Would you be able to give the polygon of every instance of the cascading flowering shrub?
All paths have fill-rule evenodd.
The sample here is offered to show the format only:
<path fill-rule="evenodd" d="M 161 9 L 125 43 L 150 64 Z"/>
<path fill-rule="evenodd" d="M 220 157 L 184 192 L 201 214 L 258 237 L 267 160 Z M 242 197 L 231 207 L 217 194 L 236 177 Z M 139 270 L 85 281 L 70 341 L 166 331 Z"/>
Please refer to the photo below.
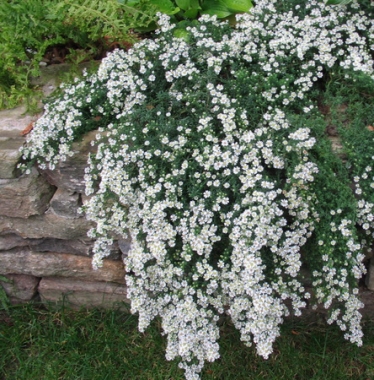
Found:
<path fill-rule="evenodd" d="M 104 59 L 97 74 L 63 87 L 62 92 L 49 102 L 29 137 L 23 152 L 25 158 L 53 169 L 58 162 L 73 154 L 70 144 L 88 130 L 97 129 L 97 153 L 89 158 L 86 173 L 86 194 L 92 196 L 84 208 L 88 218 L 97 224 L 89 233 L 96 241 L 93 265 L 98 268 L 109 251 L 113 235 L 131 236 L 132 246 L 125 260 L 128 294 L 133 312 L 139 314 L 139 328 L 142 332 L 157 315 L 161 317 L 163 330 L 167 336 L 167 360 L 179 358 L 187 379 L 198 379 L 205 360 L 214 361 L 219 357 L 219 316 L 229 314 L 246 345 L 255 344 L 259 354 L 267 358 L 280 331 L 279 326 L 289 313 L 300 315 L 307 302 L 322 303 L 330 312 L 328 323 L 336 322 L 345 333 L 345 338 L 358 345 L 362 343 L 357 282 L 364 272 L 362 248 L 371 241 L 374 229 L 372 209 L 364 219 L 362 208 L 351 189 L 349 171 L 333 153 L 324 132 L 326 123 L 317 107 L 318 97 L 335 72 L 351 77 L 358 73 L 373 82 L 373 19 L 355 2 L 348 6 L 331 7 L 316 1 L 307 1 L 303 7 L 288 1 L 259 0 L 250 14 L 238 16 L 235 28 L 206 16 L 191 24 L 183 38 L 176 38 L 167 16 L 159 15 L 159 28 L 154 39 L 143 40 L 127 52 L 117 50 Z M 310 268 L 314 289 L 312 296 L 302 284 L 301 266 Z M 360 224 L 369 234 L 363 242 Z"/>

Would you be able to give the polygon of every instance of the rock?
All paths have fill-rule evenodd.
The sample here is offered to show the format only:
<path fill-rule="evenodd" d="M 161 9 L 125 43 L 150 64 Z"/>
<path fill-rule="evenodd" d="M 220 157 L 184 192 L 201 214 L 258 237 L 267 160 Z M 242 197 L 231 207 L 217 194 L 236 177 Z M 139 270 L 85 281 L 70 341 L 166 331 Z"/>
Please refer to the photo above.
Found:
<path fill-rule="evenodd" d="M 40 75 L 37 77 L 31 77 L 31 84 L 34 86 L 38 86 L 42 91 L 44 96 L 47 97 L 58 87 L 62 80 L 63 75 L 67 73 L 71 70 L 72 66 L 71 64 L 65 63 L 54 64 L 48 65 L 47 62 L 41 61 Z M 78 65 L 81 71 L 82 69 L 91 67 L 94 65 L 96 66 L 97 63 L 87 62 L 83 62 Z M 44 65 L 47 64 L 47 66 Z"/>
<path fill-rule="evenodd" d="M 87 231 L 91 228 L 93 224 L 82 217 L 76 219 L 72 219 L 58 216 L 52 213 L 47 213 L 43 215 L 32 216 L 26 219 L 20 218 L 11 218 L 3 216 L 0 216 L 0 235 L 11 233 L 16 234 L 24 238 L 37 239 L 44 238 L 67 239 L 65 240 L 87 239 Z"/>
<path fill-rule="evenodd" d="M 50 202 L 50 210 L 57 215 L 68 218 L 77 218 L 81 215 L 77 212 L 81 204 L 80 193 L 72 193 L 68 191 L 61 188 L 58 188 L 54 194 Z"/>
<path fill-rule="evenodd" d="M 366 248 L 363 253 L 365 256 L 365 260 L 371 260 L 369 259 L 374 258 L 374 247 L 368 247 L 370 248 Z"/>
<path fill-rule="evenodd" d="M 366 276 L 365 283 L 368 289 L 372 291 L 374 291 L 374 261 L 373 257 L 370 259 L 368 271 Z"/>
<path fill-rule="evenodd" d="M 84 179 L 85 169 L 87 166 L 87 160 L 89 152 L 95 152 L 96 148 L 91 146 L 91 141 L 95 140 L 95 137 L 98 131 L 92 131 L 83 136 L 82 140 L 73 144 L 73 151 L 76 153 L 71 157 L 67 158 L 67 160 L 59 163 L 53 171 L 48 169 L 40 171 L 47 180 L 50 183 L 59 188 L 72 192 L 81 193 L 85 193 L 85 183 Z"/>
<path fill-rule="evenodd" d="M 369 290 L 363 289 L 362 288 L 359 294 L 359 298 L 364 305 L 365 305 L 360 311 L 364 319 L 368 318 L 369 320 L 373 320 L 374 316 L 374 292 Z"/>
<path fill-rule="evenodd" d="M 25 239 L 15 234 L 9 233 L 11 234 L 0 235 L 0 251 L 8 251 L 17 247 L 32 247 L 33 250 L 39 252 L 46 252 L 50 251 L 58 253 L 68 253 L 77 255 L 90 256 L 91 254 L 94 241 L 89 239 L 71 240 L 55 239 L 51 238 L 37 239 Z M 116 252 L 114 247 L 113 254 L 110 258 L 115 259 L 120 259 L 120 254 L 117 248 Z"/>
<path fill-rule="evenodd" d="M 92 249 L 94 244 L 94 240 L 86 240 L 82 239 L 78 240 L 69 240 L 55 239 L 47 238 L 39 242 L 39 244 L 33 246 L 33 251 L 43 252 L 47 252 L 66 253 L 77 255 L 92 257 Z M 110 255 L 105 258 L 113 260 L 121 260 L 121 253 L 119 250 L 118 246 L 115 241 L 110 248 Z"/>
<path fill-rule="evenodd" d="M 8 110 L 4 110 L 0 111 L 0 178 L 5 179 L 15 178 L 22 173 L 16 168 L 21 158 L 21 154 L 19 150 L 23 145 L 25 140 L 21 133 L 29 124 L 36 120 L 36 116 L 26 115 L 25 116 L 26 108 L 23 106 Z"/>
<path fill-rule="evenodd" d="M 25 174 L 18 178 L 14 179 L 0 179 L 0 215 L 15 217 L 26 218 L 32 215 L 40 215 L 46 211 L 48 204 L 56 189 L 48 183 L 34 168 L 31 173 L 27 175 Z"/>
<path fill-rule="evenodd" d="M 13 139 L 4 137 L 0 135 L 0 178 L 16 178 L 21 172 L 16 168 L 19 162 L 21 157 L 21 153 L 19 150 L 23 143 L 23 139 Z"/>
<path fill-rule="evenodd" d="M 0 235 L 0 251 L 3 250 L 10 250 L 16 247 L 28 247 L 40 244 L 43 240 L 44 239 L 25 239 L 15 234 L 11 233 L 8 234 Z"/>
<path fill-rule="evenodd" d="M 42 252 L 68 253 L 70 254 L 86 256 L 90 256 L 92 251 L 93 243 L 95 243 L 91 240 L 67 240 L 59 239 L 48 238 L 44 239 L 40 239 L 38 244 L 32 247 L 33 251 Z"/>
<path fill-rule="evenodd" d="M 40 278 L 33 276 L 21 274 L 10 274 L 5 276 L 10 282 L 6 282 L 0 281 L 0 283 L 4 289 L 7 295 L 14 303 L 25 302 L 29 301 L 33 299 L 37 293 L 37 289 L 40 279 Z"/>
<path fill-rule="evenodd" d="M 328 137 L 331 143 L 332 151 L 340 158 L 344 161 L 347 159 L 341 140 L 342 139 L 338 136 L 330 136 Z"/>
<path fill-rule="evenodd" d="M 131 247 L 131 242 L 132 241 L 128 240 L 119 239 L 117 244 L 118 244 L 119 249 L 121 252 L 124 258 L 128 256 L 128 253 Z"/>
<path fill-rule="evenodd" d="M 92 270 L 92 262 L 91 258 L 87 257 L 63 253 L 50 252 L 46 253 L 35 252 L 27 249 L 19 249 L 12 251 L 0 252 L 0 274 L 22 274 L 31 275 L 37 277 L 53 277 L 51 276 L 66 277 L 96 281 L 106 281 L 120 283 L 124 283 L 125 270 L 122 261 L 114 260 L 104 260 L 103 267 L 97 270 Z"/>
<path fill-rule="evenodd" d="M 127 286 L 108 282 L 100 282 L 84 281 L 73 279 L 55 277 L 50 278 L 43 278 L 40 283 L 39 290 L 40 297 L 43 302 L 67 303 L 71 307 L 97 307 L 112 308 L 129 301 L 126 296 L 127 292 Z"/>

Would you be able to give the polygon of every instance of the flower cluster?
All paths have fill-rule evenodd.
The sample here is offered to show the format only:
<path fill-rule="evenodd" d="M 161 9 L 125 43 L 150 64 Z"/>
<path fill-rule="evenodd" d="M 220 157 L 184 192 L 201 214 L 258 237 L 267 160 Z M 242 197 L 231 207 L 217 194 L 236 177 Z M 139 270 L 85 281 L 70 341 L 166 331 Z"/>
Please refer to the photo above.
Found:
<path fill-rule="evenodd" d="M 282 321 L 291 312 L 299 316 L 311 296 L 301 282 L 300 270 L 303 263 L 311 269 L 315 291 L 314 301 L 331 309 L 330 322 L 336 321 L 352 342 L 361 345 L 360 302 L 357 297 L 357 281 L 363 274 L 361 243 L 356 230 L 356 218 L 364 223 L 372 213 L 372 205 L 358 203 L 358 215 L 355 200 L 346 181 L 333 170 L 338 164 L 323 133 L 324 123 L 318 114 L 315 90 L 323 79 L 337 69 L 362 73 L 369 81 L 374 79 L 372 52 L 374 23 L 361 12 L 358 5 L 332 7 L 313 0 L 307 1 L 305 10 L 286 2 L 259 0 L 251 14 L 238 16 L 235 29 L 205 15 L 187 28 L 188 40 L 174 37 L 173 26 L 165 15 L 160 15 L 160 28 L 155 39 L 144 40 L 126 52 L 117 50 L 104 59 L 97 74 L 64 88 L 63 95 L 49 104 L 43 117 L 37 122 L 24 150 L 25 158 L 36 159 L 51 168 L 71 154 L 70 143 L 84 131 L 97 128 L 97 153 L 89 158 L 86 174 L 86 193 L 92 197 L 85 207 L 86 216 L 97 223 L 89 235 L 96 238 L 94 266 L 98 268 L 108 252 L 112 234 L 131 236 L 132 246 L 125 261 L 128 293 L 133 313 L 139 313 L 139 328 L 142 332 L 157 315 L 161 317 L 164 331 L 168 337 L 166 359 L 179 358 L 187 379 L 197 379 L 205 361 L 213 361 L 219 357 L 217 320 L 224 313 L 229 315 L 246 345 L 255 343 L 258 353 L 266 358 L 270 355 Z"/>

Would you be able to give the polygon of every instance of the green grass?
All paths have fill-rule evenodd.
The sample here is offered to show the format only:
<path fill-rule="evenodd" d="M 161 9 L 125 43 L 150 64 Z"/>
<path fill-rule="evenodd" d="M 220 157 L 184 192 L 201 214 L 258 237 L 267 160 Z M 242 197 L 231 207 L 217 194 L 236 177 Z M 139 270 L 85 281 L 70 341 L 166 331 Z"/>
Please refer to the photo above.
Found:
<path fill-rule="evenodd" d="M 60 379 L 99 379 L 180 380 L 185 379 L 176 362 L 167 362 L 164 357 L 166 341 L 161 335 L 160 321 L 155 321 L 145 334 L 137 331 L 137 317 L 118 311 L 88 310 L 76 311 L 66 310 L 54 311 L 28 306 L 11 306 L 8 311 L 0 311 L 0 380 L 39 379 L 53 380 Z M 227 320 L 221 325 L 221 358 L 213 363 L 207 363 L 203 371 L 202 379 L 261 379 L 278 380 L 283 379 L 312 380 L 374 379 L 374 321 L 364 322 L 365 339 L 363 347 L 359 348 L 345 341 L 340 331 L 334 326 L 328 326 L 320 321 L 297 320 L 287 321 L 282 328 L 282 336 L 276 341 L 274 353 L 268 361 L 257 356 L 254 349 L 245 347 L 240 341 L 239 335 Z"/>

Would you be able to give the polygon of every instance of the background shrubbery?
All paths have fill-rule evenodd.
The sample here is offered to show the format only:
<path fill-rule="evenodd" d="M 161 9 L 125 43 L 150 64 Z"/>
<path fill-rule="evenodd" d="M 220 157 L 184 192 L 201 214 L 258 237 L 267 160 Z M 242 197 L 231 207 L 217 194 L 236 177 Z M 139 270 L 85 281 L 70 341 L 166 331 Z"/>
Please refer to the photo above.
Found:
<path fill-rule="evenodd" d="M 93 266 L 100 266 L 111 245 L 113 233 L 125 237 L 131 234 L 132 246 L 125 260 L 128 295 L 134 312 L 139 313 L 139 328 L 142 332 L 156 316 L 162 317 L 162 327 L 168 338 L 166 359 L 180 358 L 187 379 L 197 379 L 205 362 L 218 359 L 219 318 L 227 313 L 247 346 L 255 342 L 258 353 L 265 358 L 269 357 L 285 316 L 299 315 L 308 302 L 329 309 L 328 323 L 336 322 L 351 343 L 362 344 L 361 320 L 358 281 L 365 272 L 363 249 L 372 243 L 374 231 L 373 164 L 374 159 L 370 104 L 374 79 L 373 56 L 373 25 L 368 3 L 332 8 L 311 0 L 302 7 L 296 2 L 261 0 L 248 14 L 239 16 L 235 28 L 205 14 L 196 22 L 184 22 L 182 31 L 168 16 L 160 14 L 155 38 L 142 40 L 127 52 L 117 50 L 103 60 L 97 72 L 62 88 L 62 92 L 48 101 L 44 115 L 36 122 L 24 151 L 24 158 L 50 169 L 73 154 L 71 144 L 88 130 L 97 129 L 97 153 L 89 158 L 86 173 L 86 195 L 92 196 L 84 208 L 87 218 L 96 223 L 89 236 L 96 239 Z M 334 131 L 343 137 L 346 162 L 336 156 L 326 136 Z M 304 286 L 302 266 L 309 268 L 314 290 L 311 294 Z M 369 142 L 364 157 L 360 146 L 366 138 Z"/>
<path fill-rule="evenodd" d="M 106 50 L 110 50 L 113 45 L 117 47 L 127 47 L 139 38 L 132 29 L 146 27 L 155 21 L 156 8 L 146 0 L 135 1 L 131 6 L 116 0 L 97 1 L 91 0 L 5 0 L 0 3 L 0 108 L 10 108 L 25 100 L 30 102 L 35 95 L 30 88 L 30 79 L 40 74 L 40 64 L 48 54 L 51 58 L 52 63 L 59 63 L 65 60 L 69 62 L 77 62 L 101 58 Z"/>
<path fill-rule="evenodd" d="M 249 10 L 252 5 L 250 0 L 233 1 L 229 0 L 212 1 L 206 0 L 107 0 L 103 1 L 89 0 L 4 0 L 0 4 L 0 108 L 11 108 L 23 101 L 27 102 L 30 109 L 37 99 L 37 95 L 30 85 L 31 79 L 40 75 L 40 64 L 64 62 L 75 63 L 90 60 L 101 59 L 107 51 L 116 47 L 127 48 L 145 33 L 156 30 L 157 25 L 156 13 L 160 12 L 170 15 L 180 28 L 179 34 L 183 34 L 183 20 L 190 18 L 194 19 L 203 14 L 217 15 L 222 18 Z"/>

